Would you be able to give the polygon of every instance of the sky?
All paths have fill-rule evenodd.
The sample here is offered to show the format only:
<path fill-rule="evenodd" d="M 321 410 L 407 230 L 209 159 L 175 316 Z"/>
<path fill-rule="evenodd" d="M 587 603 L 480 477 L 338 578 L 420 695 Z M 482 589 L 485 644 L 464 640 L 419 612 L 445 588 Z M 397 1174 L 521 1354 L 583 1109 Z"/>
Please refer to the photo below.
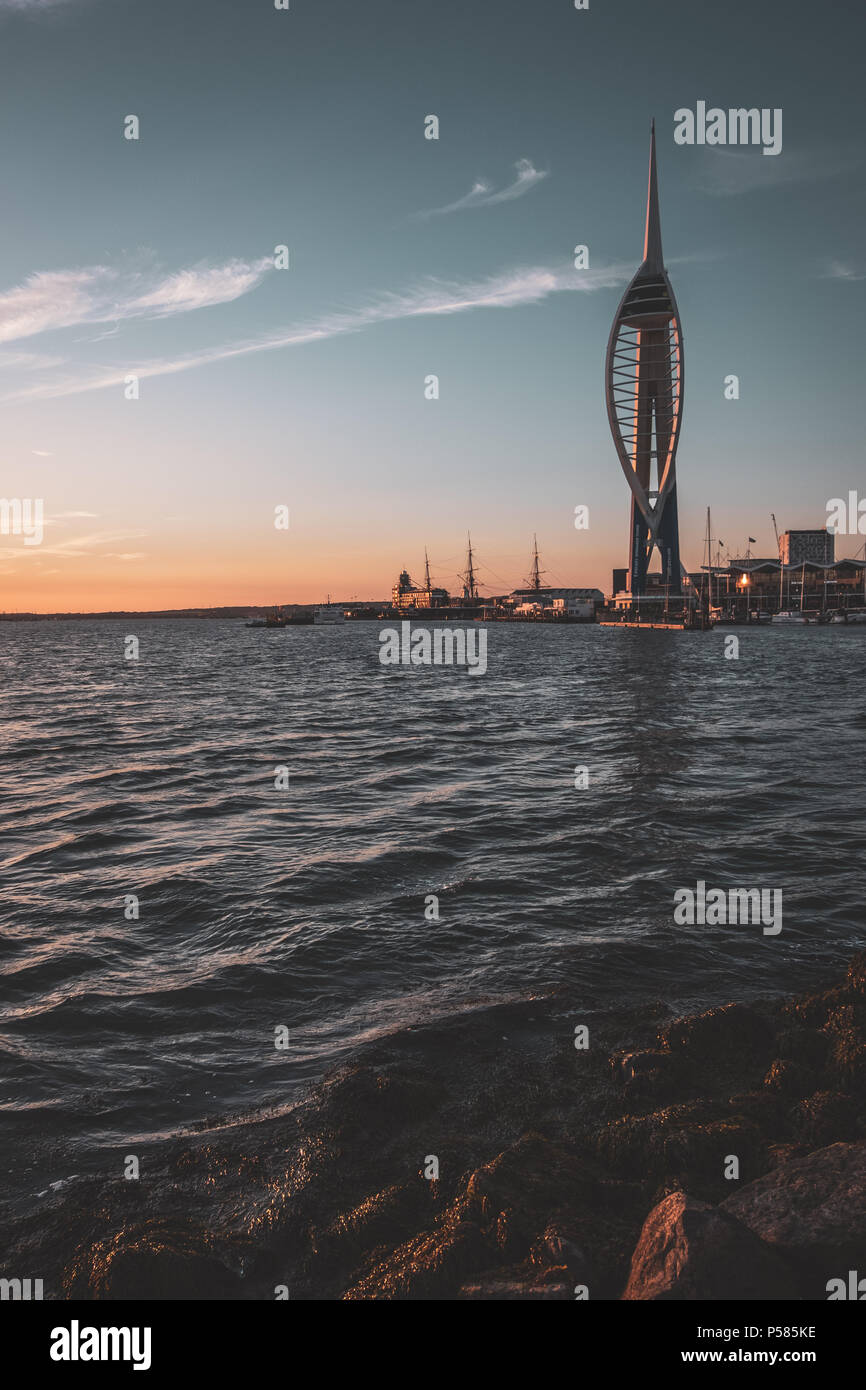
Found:
<path fill-rule="evenodd" d="M 611 319 L 642 254 L 650 119 L 656 119 L 663 248 L 684 327 L 685 403 L 677 463 L 682 559 L 700 566 L 707 505 L 729 554 L 775 554 L 771 511 L 781 528 L 825 525 L 828 499 L 866 488 L 863 476 L 864 121 L 860 73 L 866 20 L 850 4 L 739 0 L 710 8 L 685 0 L 593 0 L 581 11 L 569 0 L 294 0 L 282 11 L 269 0 L 0 0 L 0 497 L 43 500 L 43 543 L 0 533 L 0 610 L 41 612 L 241 605 L 386 597 L 402 568 L 421 579 L 426 545 L 434 582 L 456 590 L 470 531 L 485 593 L 506 592 L 527 578 L 534 532 L 548 583 L 611 588 L 611 568 L 626 565 L 630 495 L 611 440 L 604 400 L 604 359 Z M 675 111 L 697 105 L 782 109 L 782 151 L 675 143 Z M 864 537 L 838 537 L 837 553 L 856 554 Z M 574 269 L 574 246 L 588 247 L 589 268 Z M 575 507 L 589 507 L 589 529 L 574 529 Z M 739 377 L 739 400 L 725 399 L 725 377 Z M 427 116 L 438 117 L 439 139 L 425 139 Z M 278 507 L 289 508 L 289 529 L 274 526 Z"/>

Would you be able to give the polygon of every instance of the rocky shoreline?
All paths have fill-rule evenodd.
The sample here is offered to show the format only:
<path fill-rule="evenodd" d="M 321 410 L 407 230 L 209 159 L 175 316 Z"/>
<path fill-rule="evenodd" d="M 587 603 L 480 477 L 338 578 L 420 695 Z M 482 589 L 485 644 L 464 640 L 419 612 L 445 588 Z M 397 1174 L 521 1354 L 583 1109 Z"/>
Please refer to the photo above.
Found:
<path fill-rule="evenodd" d="M 141 1178 L 125 1180 L 121 1154 L 113 1171 L 77 1179 L 28 1208 L 0 1214 L 4 1275 L 42 1277 L 46 1299 L 299 1299 L 828 1299 L 828 1283 L 866 1269 L 866 954 L 859 955 L 842 979 L 795 998 L 726 1005 L 678 1019 L 662 1004 L 587 1016 L 567 993 L 511 1004 L 495 1004 L 368 1043 L 289 1112 L 220 1122 L 141 1150 Z"/>

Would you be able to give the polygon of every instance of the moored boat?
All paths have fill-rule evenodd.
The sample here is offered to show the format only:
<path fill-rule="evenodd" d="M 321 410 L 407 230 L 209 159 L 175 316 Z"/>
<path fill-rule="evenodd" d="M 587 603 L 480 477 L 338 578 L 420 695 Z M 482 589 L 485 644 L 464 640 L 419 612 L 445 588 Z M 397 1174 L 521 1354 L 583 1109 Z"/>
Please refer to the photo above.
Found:
<path fill-rule="evenodd" d="M 282 610 L 275 606 L 272 613 L 267 614 L 264 618 L 260 618 L 252 619 L 244 625 L 249 628 L 281 628 L 286 626 L 287 620 L 285 615 Z"/>
<path fill-rule="evenodd" d="M 314 622 L 317 624 L 342 624 L 345 619 L 344 610 L 338 605 L 330 603 L 330 595 L 328 595 L 326 603 L 317 607 L 314 611 Z"/>

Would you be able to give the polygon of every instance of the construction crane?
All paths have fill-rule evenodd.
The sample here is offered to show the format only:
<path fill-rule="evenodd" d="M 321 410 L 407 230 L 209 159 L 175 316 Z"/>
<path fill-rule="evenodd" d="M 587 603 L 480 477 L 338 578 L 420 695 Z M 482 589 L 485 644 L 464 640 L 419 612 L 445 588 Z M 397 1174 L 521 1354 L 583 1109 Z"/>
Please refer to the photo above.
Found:
<path fill-rule="evenodd" d="M 776 521 L 775 514 L 771 512 L 771 517 L 774 527 L 775 536 L 777 545 L 777 554 L 781 560 L 781 545 L 780 538 Z"/>

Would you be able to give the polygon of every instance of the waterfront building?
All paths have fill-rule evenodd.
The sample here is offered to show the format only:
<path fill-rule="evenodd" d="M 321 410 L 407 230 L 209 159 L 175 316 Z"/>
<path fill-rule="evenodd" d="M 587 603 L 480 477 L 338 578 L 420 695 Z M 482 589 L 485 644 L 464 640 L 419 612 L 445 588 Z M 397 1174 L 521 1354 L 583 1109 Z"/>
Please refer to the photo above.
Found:
<path fill-rule="evenodd" d="M 835 557 L 835 535 L 825 528 L 809 530 L 786 530 L 780 538 L 780 558 L 785 565 L 801 565 L 805 561 L 813 561 L 823 564 L 833 564 Z"/>
<path fill-rule="evenodd" d="M 613 569 L 612 574 L 612 587 L 611 592 L 613 596 L 627 592 L 628 586 L 628 569 L 618 567 Z"/>
<path fill-rule="evenodd" d="M 814 560 L 787 565 L 771 559 L 753 560 L 738 558 L 721 567 L 714 566 L 712 572 L 713 606 L 729 613 L 771 614 L 787 610 L 800 610 L 814 613 L 863 608 L 866 604 L 866 561 L 850 558 L 824 563 Z M 697 589 L 708 588 L 708 571 L 706 566 L 688 577 Z"/>

